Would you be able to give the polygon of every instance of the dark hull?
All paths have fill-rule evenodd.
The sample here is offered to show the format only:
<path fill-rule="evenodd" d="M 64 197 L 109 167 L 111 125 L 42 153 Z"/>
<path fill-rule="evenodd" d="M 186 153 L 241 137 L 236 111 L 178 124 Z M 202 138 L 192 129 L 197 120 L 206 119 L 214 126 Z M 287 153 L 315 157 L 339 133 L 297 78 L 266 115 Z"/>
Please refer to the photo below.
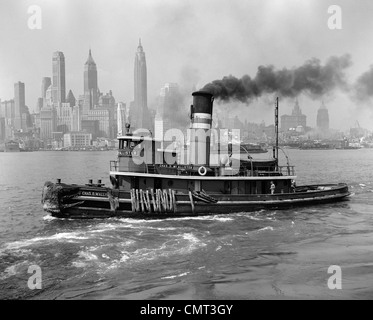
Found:
<path fill-rule="evenodd" d="M 155 212 L 152 204 L 147 210 L 145 206 L 138 211 L 132 210 L 131 196 L 129 192 L 108 189 L 109 188 L 80 186 L 79 196 L 69 198 L 67 202 L 57 210 L 50 210 L 44 204 L 44 209 L 49 212 L 54 216 L 60 218 L 99 218 L 120 217 L 142 219 L 193 216 L 253 211 L 265 209 L 283 209 L 300 206 L 311 206 L 319 204 L 346 200 L 350 194 L 346 184 L 318 185 L 296 187 L 295 193 L 269 194 L 209 194 L 217 202 L 211 203 L 193 197 L 191 198 L 189 194 L 175 193 L 175 205 L 169 209 L 159 209 Z M 113 196 L 117 201 L 117 206 L 113 207 Z M 110 196 L 104 196 L 109 190 Z M 98 196 L 94 196 L 95 192 Z"/>

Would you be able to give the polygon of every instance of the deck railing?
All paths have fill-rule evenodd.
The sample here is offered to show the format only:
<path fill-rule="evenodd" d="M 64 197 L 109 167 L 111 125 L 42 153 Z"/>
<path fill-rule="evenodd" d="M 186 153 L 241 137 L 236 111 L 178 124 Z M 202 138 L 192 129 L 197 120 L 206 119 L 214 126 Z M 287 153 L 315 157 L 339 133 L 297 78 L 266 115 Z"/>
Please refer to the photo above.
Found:
<path fill-rule="evenodd" d="M 252 170 L 248 168 L 240 169 L 238 175 L 241 176 L 290 176 L 294 176 L 295 175 L 295 171 L 294 166 L 280 166 L 274 167 L 263 166 L 259 167 L 256 167 Z M 237 173 L 235 173 L 231 175 L 237 175 Z M 225 174 L 228 175 L 230 174 Z"/>
<path fill-rule="evenodd" d="M 294 166 L 257 166 L 251 170 L 250 168 L 243 168 L 237 169 L 229 167 L 225 167 L 224 174 L 221 174 L 220 167 L 211 167 L 215 173 L 215 176 L 246 176 L 244 177 L 253 176 L 295 176 L 295 171 Z M 139 166 L 135 172 L 154 174 L 160 174 L 178 175 L 189 176 L 196 175 L 196 169 L 200 166 L 184 165 L 164 165 L 166 164 L 159 165 L 147 164 L 144 166 Z M 118 172 L 126 170 L 120 170 L 120 167 L 118 161 L 110 161 L 110 171 Z M 189 170 L 194 168 L 195 170 Z"/>

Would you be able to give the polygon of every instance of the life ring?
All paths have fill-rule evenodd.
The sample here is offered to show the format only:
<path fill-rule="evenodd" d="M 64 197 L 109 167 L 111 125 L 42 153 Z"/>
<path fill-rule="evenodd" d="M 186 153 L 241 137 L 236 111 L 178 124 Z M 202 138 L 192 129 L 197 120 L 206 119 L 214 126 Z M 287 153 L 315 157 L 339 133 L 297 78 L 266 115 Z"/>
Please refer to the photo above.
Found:
<path fill-rule="evenodd" d="M 202 167 L 199 167 L 198 171 L 199 175 L 203 176 L 206 175 L 207 171 L 207 170 L 204 166 L 200 166 Z"/>

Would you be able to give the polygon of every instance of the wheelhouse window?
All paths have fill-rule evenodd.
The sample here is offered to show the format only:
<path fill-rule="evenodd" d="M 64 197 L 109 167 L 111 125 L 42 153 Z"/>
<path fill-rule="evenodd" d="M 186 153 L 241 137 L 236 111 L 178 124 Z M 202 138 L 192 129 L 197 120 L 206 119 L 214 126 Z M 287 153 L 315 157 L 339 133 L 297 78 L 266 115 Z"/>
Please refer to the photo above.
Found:
<path fill-rule="evenodd" d="M 119 149 L 123 149 L 127 148 L 128 144 L 128 141 L 126 140 L 121 139 L 120 141 L 119 139 Z"/>
<path fill-rule="evenodd" d="M 134 147 L 142 142 L 141 140 L 139 141 L 134 141 L 122 139 L 120 139 L 119 142 L 119 149 L 124 149 L 128 148 L 133 149 Z"/>

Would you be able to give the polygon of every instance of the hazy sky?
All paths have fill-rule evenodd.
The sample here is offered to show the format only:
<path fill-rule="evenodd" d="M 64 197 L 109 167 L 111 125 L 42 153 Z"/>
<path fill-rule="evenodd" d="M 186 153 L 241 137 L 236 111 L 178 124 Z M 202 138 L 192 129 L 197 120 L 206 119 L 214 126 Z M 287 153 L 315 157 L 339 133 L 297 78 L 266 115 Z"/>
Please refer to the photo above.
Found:
<path fill-rule="evenodd" d="M 66 90 L 71 89 L 76 97 L 83 92 L 83 69 L 90 47 L 98 69 L 99 89 L 105 93 L 111 90 L 117 101 L 130 102 L 133 98 L 134 59 L 139 37 L 141 38 L 147 61 L 148 77 L 148 103 L 152 107 L 160 89 L 167 82 L 177 82 L 191 93 L 193 85 L 200 88 L 210 81 L 230 75 L 241 77 L 245 74 L 254 76 L 259 65 L 274 65 L 277 69 L 297 67 L 312 58 L 319 58 L 322 63 L 331 56 L 351 55 L 352 65 L 346 72 L 348 81 L 352 83 L 373 64 L 373 2 L 368 0 L 331 0 L 181 0 L 31 0 L 0 0 L 0 99 L 4 100 L 14 98 L 14 82 L 21 81 L 26 84 L 26 103 L 32 111 L 40 94 L 42 77 L 52 75 L 52 52 L 63 51 L 66 63 Z M 361 126 L 373 130 L 373 101 L 358 103 L 350 98 L 350 93 L 336 92 L 323 98 L 329 110 L 331 127 L 336 129 L 349 128 L 358 120 Z M 230 104 L 235 114 L 254 122 L 265 120 L 268 125 L 273 121 L 272 96 L 266 96 L 244 108 Z M 303 95 L 299 97 L 300 107 L 308 117 L 307 124 L 315 127 L 317 110 L 322 102 Z M 332 30 L 328 28 L 328 7 L 335 4 L 342 8 L 342 30 Z M 27 11 L 30 5 L 38 5 L 42 10 L 42 30 L 30 30 L 27 23 L 30 16 Z M 284 98 L 280 103 L 280 114 L 291 112 L 294 101 Z"/>

